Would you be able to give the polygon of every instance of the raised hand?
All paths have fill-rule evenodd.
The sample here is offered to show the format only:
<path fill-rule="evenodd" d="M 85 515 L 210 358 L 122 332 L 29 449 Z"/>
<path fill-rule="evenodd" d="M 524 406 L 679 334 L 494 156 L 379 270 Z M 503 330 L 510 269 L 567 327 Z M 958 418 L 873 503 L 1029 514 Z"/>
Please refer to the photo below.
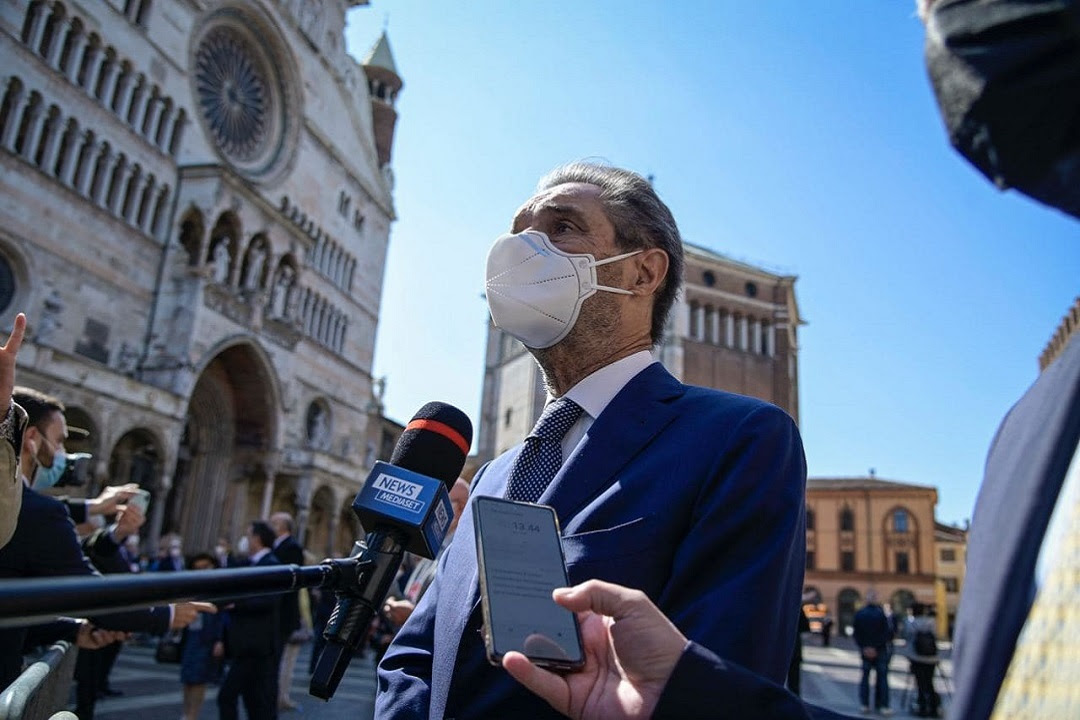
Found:
<path fill-rule="evenodd" d="M 10 405 L 12 392 L 14 387 L 16 356 L 21 346 L 24 336 L 26 324 L 26 316 L 20 312 L 15 319 L 12 332 L 4 346 L 0 348 L 0 417 L 4 414 Z"/>

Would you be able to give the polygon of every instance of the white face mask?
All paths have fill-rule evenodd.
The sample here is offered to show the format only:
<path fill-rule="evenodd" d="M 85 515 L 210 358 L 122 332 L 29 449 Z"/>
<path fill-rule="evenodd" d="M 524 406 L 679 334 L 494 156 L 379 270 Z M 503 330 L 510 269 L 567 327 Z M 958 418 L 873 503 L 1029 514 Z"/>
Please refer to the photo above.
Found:
<path fill-rule="evenodd" d="M 642 252 L 638 250 L 597 261 L 591 253 L 569 254 L 556 248 L 545 233 L 530 230 L 519 233 L 500 236 L 489 251 L 486 276 L 486 294 L 490 312 L 495 324 L 530 348 L 539 349 L 553 346 L 568 334 L 577 320 L 583 302 L 599 290 L 631 296 L 631 291 L 597 284 L 596 267 L 621 260 Z"/>

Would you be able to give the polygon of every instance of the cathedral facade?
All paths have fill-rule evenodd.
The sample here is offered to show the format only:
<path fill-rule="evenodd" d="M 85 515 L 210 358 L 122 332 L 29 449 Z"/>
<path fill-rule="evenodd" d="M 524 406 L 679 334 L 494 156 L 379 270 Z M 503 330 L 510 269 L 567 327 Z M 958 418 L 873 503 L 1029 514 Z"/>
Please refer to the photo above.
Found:
<path fill-rule="evenodd" d="M 143 535 L 152 547 L 168 531 L 181 534 L 188 552 L 211 548 L 219 536 L 235 540 L 250 521 L 284 509 L 296 517 L 308 549 L 317 557 L 346 552 L 361 532 L 349 505 L 382 447 L 381 393 L 370 375 L 390 228 L 394 215 L 390 161 L 400 80 L 384 34 L 363 64 L 345 53 L 345 13 L 366 0 L 13 0 L 0 6 L 0 319 L 7 328 L 20 310 L 28 315 L 28 336 L 18 359 L 17 382 L 57 395 L 68 406 L 68 423 L 91 431 L 67 447 L 95 455 L 88 492 L 107 484 L 135 481 L 153 494 Z"/>

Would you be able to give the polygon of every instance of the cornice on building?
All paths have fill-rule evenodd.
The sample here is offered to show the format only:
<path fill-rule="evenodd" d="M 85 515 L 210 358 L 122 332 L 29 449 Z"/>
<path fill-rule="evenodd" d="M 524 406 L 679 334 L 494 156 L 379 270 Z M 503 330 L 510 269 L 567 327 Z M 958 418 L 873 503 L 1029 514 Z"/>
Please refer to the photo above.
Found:
<path fill-rule="evenodd" d="M 937 488 L 933 486 L 921 485 L 880 479 L 869 477 L 850 477 L 820 478 L 807 478 L 807 490 L 822 491 L 834 490 L 838 491 L 867 490 L 918 491 L 922 492 L 929 491 L 937 492 Z"/>

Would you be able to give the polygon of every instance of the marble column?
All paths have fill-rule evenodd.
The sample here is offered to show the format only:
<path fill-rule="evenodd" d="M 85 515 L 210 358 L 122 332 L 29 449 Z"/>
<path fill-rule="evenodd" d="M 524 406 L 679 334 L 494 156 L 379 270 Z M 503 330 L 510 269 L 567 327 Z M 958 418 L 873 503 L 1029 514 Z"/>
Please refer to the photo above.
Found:
<path fill-rule="evenodd" d="M 260 518 L 264 519 L 268 518 L 271 512 L 272 502 L 274 496 L 276 472 L 267 469 L 264 483 L 260 509 Z"/>
<path fill-rule="evenodd" d="M 25 112 L 31 113 L 29 120 L 26 124 L 26 130 L 22 147 L 21 152 L 22 157 L 28 161 L 32 162 L 39 141 L 42 124 L 45 118 L 46 110 L 43 101 L 39 101 L 36 105 L 30 105 Z"/>
<path fill-rule="evenodd" d="M 61 159 L 61 164 L 58 176 L 62 184 L 69 187 L 74 187 L 74 174 L 77 167 L 77 161 L 83 145 L 81 132 L 76 121 L 72 119 L 65 131 L 67 138 L 67 144 L 65 150 L 65 154 Z"/>
<path fill-rule="evenodd" d="M 93 181 L 94 173 L 99 154 L 103 145 L 95 139 L 92 131 L 87 131 L 82 134 L 83 139 L 81 143 L 79 153 L 86 152 L 85 160 L 80 166 L 76 157 L 76 168 L 73 182 L 73 186 L 80 196 L 88 197 L 93 188 Z"/>
<path fill-rule="evenodd" d="M 133 166 L 125 157 L 125 162 L 121 169 L 114 185 L 110 190 L 106 198 L 106 207 L 113 215 L 121 215 L 125 201 L 127 186 L 129 181 L 133 174 Z"/>
<path fill-rule="evenodd" d="M 85 30 L 77 33 L 72 43 L 68 58 L 68 63 L 65 74 L 70 82 L 77 85 L 78 75 L 82 63 L 83 53 L 87 50 L 88 44 L 88 39 Z"/>
<path fill-rule="evenodd" d="M 114 57 L 105 65 L 103 70 L 104 74 L 102 84 L 102 91 L 99 99 L 102 105 L 111 109 L 113 95 L 120 70 L 119 64 Z"/>
<path fill-rule="evenodd" d="M 42 2 L 37 7 L 37 12 L 35 16 L 32 20 L 30 30 L 28 35 L 27 44 L 32 51 L 38 52 L 46 24 L 46 21 L 51 9 L 48 4 Z"/>
<path fill-rule="evenodd" d="M 94 171 L 100 164 L 101 170 L 100 176 L 95 178 L 96 184 L 91 182 L 91 202 L 107 209 L 106 204 L 109 194 L 109 186 L 111 182 L 114 167 L 118 160 L 118 155 L 110 149 L 106 150 L 103 142 L 98 163 L 93 166 Z"/>
<path fill-rule="evenodd" d="M 172 131 L 173 125 L 176 119 L 177 113 L 175 108 L 166 102 L 163 108 L 159 121 L 158 127 L 154 137 L 154 144 L 158 146 L 162 151 L 168 152 Z"/>
<path fill-rule="evenodd" d="M 22 123 L 23 115 L 29 106 L 29 96 L 24 87 L 18 90 L 14 96 L 7 122 L 0 137 L 0 146 L 14 153 L 18 130 Z M 13 77 L 8 80 L 8 86 L 17 81 Z"/>
<path fill-rule="evenodd" d="M 114 112 L 118 114 L 121 118 L 125 118 L 128 105 L 135 82 L 130 69 L 126 73 L 121 68 L 121 73 L 117 82 L 115 102 L 111 106 Z"/>
<path fill-rule="evenodd" d="M 148 174 L 144 171 L 140 171 L 136 177 L 134 174 L 128 182 L 134 187 L 129 187 L 125 195 L 130 198 L 130 202 L 125 209 L 123 201 L 120 202 L 120 207 L 123 212 L 123 220 L 134 225 L 139 226 L 139 219 L 144 193 L 148 179 Z"/>
<path fill-rule="evenodd" d="M 58 151 L 61 139 L 65 130 L 62 118 L 58 112 L 49 116 L 46 122 L 48 130 L 48 134 L 42 156 L 42 162 L 40 167 L 47 173 L 52 175 L 56 164 Z"/>
<path fill-rule="evenodd" d="M 171 488 L 172 477 L 167 473 L 163 473 L 157 486 L 150 489 L 152 494 L 148 522 L 147 540 L 149 545 L 147 550 L 152 553 L 156 552 L 157 546 L 160 539 L 165 513 L 166 500 Z"/>
<path fill-rule="evenodd" d="M 45 60 L 50 67 L 59 70 L 59 61 L 62 49 L 68 34 L 72 29 L 74 18 L 69 17 L 55 27 L 50 45 L 45 56 Z"/>

